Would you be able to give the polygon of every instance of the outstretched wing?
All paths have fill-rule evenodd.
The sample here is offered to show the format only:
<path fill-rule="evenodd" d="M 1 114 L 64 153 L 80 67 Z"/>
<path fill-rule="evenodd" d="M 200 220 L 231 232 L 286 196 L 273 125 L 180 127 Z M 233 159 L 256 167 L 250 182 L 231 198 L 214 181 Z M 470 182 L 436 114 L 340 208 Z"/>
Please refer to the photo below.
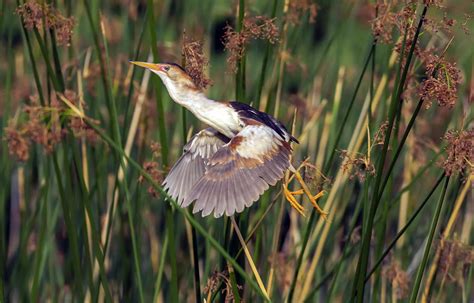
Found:
<path fill-rule="evenodd" d="M 230 140 L 212 128 L 207 128 L 194 135 L 184 147 L 183 154 L 174 165 L 169 172 L 162 184 L 164 188 L 172 198 L 176 200 L 179 205 L 181 205 L 189 191 L 198 180 L 204 175 L 207 162 L 215 153 L 220 148 Z"/>
<path fill-rule="evenodd" d="M 291 145 L 284 141 L 279 134 L 264 124 L 256 122 L 245 127 L 234 137 L 214 154 L 206 167 L 206 172 L 194 186 L 181 206 L 185 207 L 195 201 L 193 213 L 202 211 L 202 215 L 206 216 L 213 212 L 216 218 L 225 214 L 229 216 L 243 211 L 245 207 L 251 206 L 270 185 L 275 185 L 283 176 L 290 164 L 289 159 L 291 152 Z"/>

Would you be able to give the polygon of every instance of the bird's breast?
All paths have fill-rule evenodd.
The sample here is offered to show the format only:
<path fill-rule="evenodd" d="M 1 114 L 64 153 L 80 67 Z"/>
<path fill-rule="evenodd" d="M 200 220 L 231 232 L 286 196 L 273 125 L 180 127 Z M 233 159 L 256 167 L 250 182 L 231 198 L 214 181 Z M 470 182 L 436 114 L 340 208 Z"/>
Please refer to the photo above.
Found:
<path fill-rule="evenodd" d="M 198 119 L 215 129 L 226 136 L 230 138 L 234 137 L 243 127 L 243 125 L 237 113 L 225 104 L 216 102 L 213 105 L 205 106 L 199 109 L 192 110 Z"/>

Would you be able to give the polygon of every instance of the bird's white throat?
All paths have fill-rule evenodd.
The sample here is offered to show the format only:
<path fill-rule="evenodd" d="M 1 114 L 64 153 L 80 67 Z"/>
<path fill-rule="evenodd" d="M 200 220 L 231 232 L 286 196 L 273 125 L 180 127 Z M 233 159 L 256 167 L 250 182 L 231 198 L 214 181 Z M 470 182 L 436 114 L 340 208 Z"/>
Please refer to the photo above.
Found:
<path fill-rule="evenodd" d="M 183 106 L 193 113 L 199 120 L 210 126 L 231 139 L 242 127 L 238 114 L 226 104 L 208 98 L 203 92 L 190 89 L 184 85 L 180 85 L 165 76 L 161 74 L 157 73 L 159 75 L 167 89 L 170 96 L 175 102 Z"/>

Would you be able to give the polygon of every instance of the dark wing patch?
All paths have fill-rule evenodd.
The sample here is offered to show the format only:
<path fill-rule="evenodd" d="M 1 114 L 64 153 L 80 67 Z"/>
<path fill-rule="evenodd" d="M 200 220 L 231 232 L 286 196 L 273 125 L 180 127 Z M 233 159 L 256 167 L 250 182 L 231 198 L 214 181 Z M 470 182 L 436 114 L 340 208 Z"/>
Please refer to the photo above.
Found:
<path fill-rule="evenodd" d="M 193 187 L 181 206 L 186 207 L 195 201 L 193 213 L 202 211 L 203 217 L 213 213 L 216 218 L 225 214 L 229 216 L 243 211 L 245 207 L 249 207 L 268 189 L 269 185 L 275 185 L 283 176 L 290 163 L 289 159 L 291 152 L 290 144 L 281 139 L 279 135 L 265 124 L 246 126 L 227 144 L 217 151 L 209 161 L 204 175 Z"/>
<path fill-rule="evenodd" d="M 179 205 L 181 205 L 189 191 L 198 180 L 204 175 L 207 162 L 215 153 L 220 148 L 229 141 L 229 139 L 212 128 L 207 128 L 194 135 L 184 147 L 183 154 L 174 165 L 169 172 L 162 185 L 171 197 L 176 200 Z"/>
<path fill-rule="evenodd" d="M 289 133 L 284 125 L 277 120 L 272 116 L 264 112 L 262 112 L 254 108 L 249 105 L 235 101 L 231 101 L 233 102 L 229 102 L 230 106 L 236 110 L 241 118 L 245 120 L 250 119 L 257 121 L 266 125 L 275 131 L 280 137 L 286 141 L 292 141 L 298 143 L 298 140 Z"/>

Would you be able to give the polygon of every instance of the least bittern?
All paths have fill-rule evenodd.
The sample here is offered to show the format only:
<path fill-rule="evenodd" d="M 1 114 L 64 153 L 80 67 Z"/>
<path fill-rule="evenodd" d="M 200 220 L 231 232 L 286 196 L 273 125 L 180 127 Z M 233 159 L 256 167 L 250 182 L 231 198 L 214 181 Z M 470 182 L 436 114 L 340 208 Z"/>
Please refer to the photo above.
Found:
<path fill-rule="evenodd" d="M 274 185 L 283 178 L 288 168 L 302 186 L 302 190 L 293 192 L 287 189 L 290 178 L 283 185 L 284 194 L 293 207 L 301 213 L 302 208 L 293 195 L 305 193 L 322 216 L 327 216 L 319 207 L 315 200 L 322 194 L 312 195 L 300 174 L 290 163 L 291 142 L 299 143 L 297 139 L 292 136 L 283 125 L 270 115 L 245 104 L 233 101 L 229 102 L 220 102 L 207 98 L 201 89 L 196 86 L 191 78 L 182 67 L 173 63 L 156 64 L 143 62 L 130 62 L 136 65 L 146 68 L 159 76 L 166 87 L 172 99 L 189 110 L 200 120 L 210 127 L 195 134 L 184 147 L 183 154 L 170 170 L 162 185 L 173 199 L 183 208 L 194 202 L 193 214 L 202 210 L 203 217 L 213 213 L 216 218 L 225 214 L 229 216 L 243 211 L 245 207 L 250 207 L 269 187 Z"/>

